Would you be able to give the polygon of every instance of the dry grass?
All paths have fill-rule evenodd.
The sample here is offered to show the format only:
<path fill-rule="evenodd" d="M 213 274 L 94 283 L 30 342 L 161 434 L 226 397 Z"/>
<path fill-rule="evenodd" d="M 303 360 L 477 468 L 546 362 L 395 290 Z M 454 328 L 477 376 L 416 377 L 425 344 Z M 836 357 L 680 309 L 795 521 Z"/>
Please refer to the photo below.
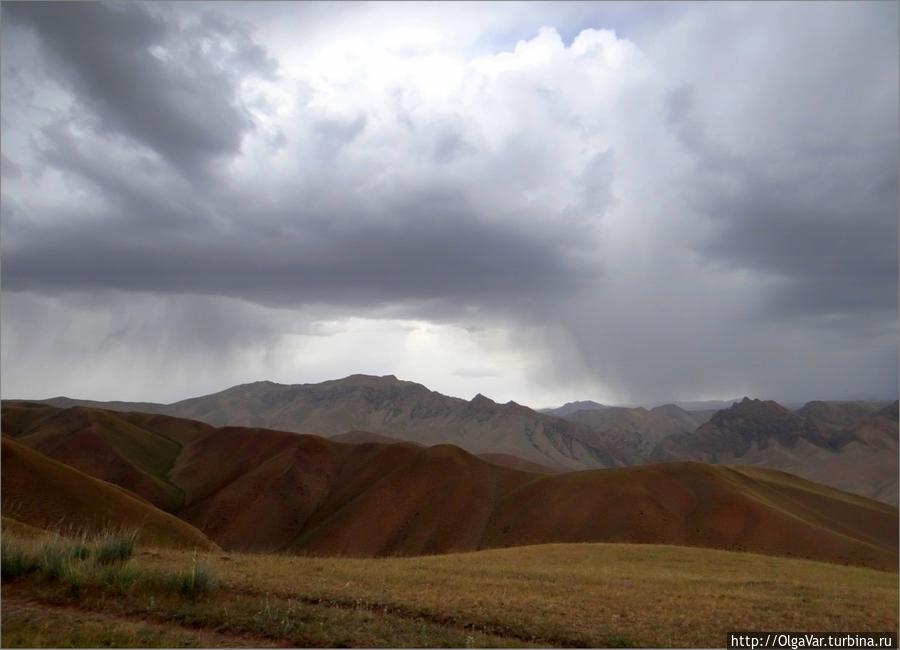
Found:
<path fill-rule="evenodd" d="M 144 621 L 254 637 L 299 646 L 479 647 L 498 646 L 595 646 L 707 647 L 723 645 L 727 630 L 858 631 L 897 631 L 898 574 L 894 573 L 752 554 L 666 546 L 603 544 L 550 545 L 418 558 L 355 559 L 212 553 L 199 558 L 215 575 L 218 585 L 203 598 L 186 600 L 175 590 L 160 590 L 150 582 L 135 581 L 112 599 L 100 588 L 82 588 L 77 600 L 65 590 L 30 576 L 4 586 L 3 598 L 30 598 L 44 602 L 67 603 L 87 611 L 114 613 L 129 621 Z M 130 565 L 144 575 L 170 574 L 198 560 L 189 553 L 158 549 L 138 551 Z"/>

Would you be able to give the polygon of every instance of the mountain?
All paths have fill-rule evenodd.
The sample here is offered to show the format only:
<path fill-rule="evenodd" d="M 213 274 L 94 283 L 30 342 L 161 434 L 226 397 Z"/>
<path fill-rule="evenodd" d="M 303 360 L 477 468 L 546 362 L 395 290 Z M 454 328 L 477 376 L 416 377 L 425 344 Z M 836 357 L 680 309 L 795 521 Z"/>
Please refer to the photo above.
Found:
<path fill-rule="evenodd" d="M 707 462 L 740 463 L 786 470 L 855 493 L 896 503 L 896 459 L 879 454 L 878 444 L 892 445 L 891 437 L 879 444 L 869 441 L 872 430 L 883 431 L 885 422 L 876 423 L 870 432 L 850 430 L 885 403 L 837 402 L 811 402 L 793 412 L 774 402 L 744 399 L 716 412 L 686 409 L 713 403 L 668 404 L 651 408 L 604 407 L 595 402 L 577 403 L 594 407 L 570 412 L 565 419 L 537 412 L 513 402 L 499 404 L 479 394 L 470 401 L 443 395 L 421 385 L 389 376 L 353 375 L 343 379 L 314 384 L 294 385 L 260 382 L 236 386 L 222 392 L 165 405 L 161 404 L 115 402 L 108 406 L 117 411 L 144 410 L 144 418 L 170 416 L 200 420 L 214 426 L 237 425 L 331 436 L 359 430 L 424 445 L 454 444 L 476 455 L 489 455 L 503 464 L 530 463 L 551 472 L 627 466 L 662 460 L 697 459 Z M 118 460 L 104 447 L 106 476 L 111 479 L 113 470 L 144 473 L 146 485 L 135 490 L 162 508 L 180 496 L 164 483 L 165 467 L 145 467 L 138 453 L 122 453 Z M 66 443 L 75 455 L 81 442 L 47 442 L 40 448 L 63 460 Z M 102 404 L 56 397 L 43 403 L 70 407 Z M 80 433 L 101 449 L 102 427 Z M 153 437 L 140 444 L 165 444 Z M 17 415 L 5 418 L 15 426 Z"/>
<path fill-rule="evenodd" d="M 688 411 L 704 411 L 713 412 L 731 407 L 734 403 L 741 402 L 741 397 L 729 400 L 706 400 L 684 401 L 678 401 L 672 402 L 678 407 Z"/>
<path fill-rule="evenodd" d="M 355 556 L 415 555 L 553 542 L 620 542 L 688 545 L 794 556 L 895 570 L 897 562 L 897 508 L 777 472 L 753 468 L 719 467 L 689 462 L 556 474 L 538 474 L 491 464 L 455 446 L 373 442 L 351 443 L 309 435 L 245 427 L 216 427 L 157 415 L 107 412 L 89 413 L 91 422 L 105 422 L 111 448 L 116 449 L 115 437 L 132 442 L 135 427 L 179 443 L 179 449 L 165 477 L 184 497 L 173 513 L 226 549 Z M 84 479 L 60 486 L 55 476 L 83 474 L 5 437 L 3 458 L 4 497 L 31 492 L 26 502 L 74 517 L 110 516 L 101 497 L 82 498 Z M 86 407 L 49 412 L 44 407 L 21 407 L 12 419 L 21 442 L 37 444 L 45 426 L 56 437 L 59 423 L 61 416 Z M 122 491 L 129 501 L 162 516 L 152 505 Z M 141 482 L 137 473 L 122 473 L 119 480 Z M 166 446 L 151 447 L 168 462 Z M 43 466 L 56 468 L 49 472 L 33 468 Z"/>
<path fill-rule="evenodd" d="M 593 431 L 605 432 L 606 437 L 617 436 L 620 444 L 626 444 L 636 447 L 640 454 L 645 454 L 664 438 L 676 434 L 692 432 L 709 419 L 705 414 L 700 414 L 684 410 L 673 404 L 668 404 L 649 410 L 644 408 L 608 407 L 601 410 L 581 410 L 572 412 L 565 416 L 567 420 L 583 425 Z"/>
<path fill-rule="evenodd" d="M 101 533 L 110 527 L 139 529 L 139 536 L 146 544 L 212 550 L 217 547 L 201 532 L 180 519 L 161 511 L 139 497 L 118 486 L 100 480 L 54 460 L 4 435 L 2 439 L 2 505 L 4 517 L 4 526 L 18 529 L 20 524 L 41 529 L 73 529 L 90 533 Z"/>
<path fill-rule="evenodd" d="M 598 468 L 625 464 L 631 460 L 620 455 L 618 448 L 581 425 L 539 413 L 514 402 L 499 404 L 480 394 L 468 401 L 434 392 L 419 384 L 387 376 L 352 375 L 346 378 L 317 384 L 287 385 L 270 382 L 259 382 L 232 387 L 222 392 L 165 405 L 153 404 L 150 412 L 201 421 L 215 426 L 234 425 L 331 436 L 359 429 L 425 445 L 454 444 L 476 454 L 508 454 L 553 470 Z M 65 398 L 54 398 L 43 403 L 59 406 L 98 405 Z M 139 411 L 147 405 L 118 402 L 110 405 L 115 411 Z"/>
<path fill-rule="evenodd" d="M 564 418 L 569 415 L 578 411 L 583 411 L 600 410 L 608 408 L 607 406 L 590 400 L 569 402 L 559 407 L 551 408 L 538 409 L 538 412 L 548 415 Z"/>
<path fill-rule="evenodd" d="M 706 462 L 753 465 L 786 471 L 808 479 L 895 504 L 898 499 L 898 427 L 895 403 L 873 414 L 855 420 L 855 424 L 845 429 L 836 428 L 833 417 L 826 423 L 810 414 L 820 413 L 818 405 L 807 410 L 805 415 L 794 413 L 774 402 L 745 399 L 728 409 L 717 412 L 709 421 L 694 432 L 672 436 L 660 442 L 649 456 L 651 460 L 692 459 Z"/>
<path fill-rule="evenodd" d="M 823 430 L 836 431 L 850 427 L 872 415 L 886 407 L 885 403 L 875 402 L 810 401 L 795 411 L 796 414 L 812 420 Z"/>

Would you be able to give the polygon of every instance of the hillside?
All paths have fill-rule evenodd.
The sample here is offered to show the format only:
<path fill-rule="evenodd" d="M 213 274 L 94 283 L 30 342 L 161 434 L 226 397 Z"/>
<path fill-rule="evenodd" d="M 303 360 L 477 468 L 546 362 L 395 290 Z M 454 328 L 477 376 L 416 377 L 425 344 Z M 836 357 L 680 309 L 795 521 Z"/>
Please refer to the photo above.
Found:
<path fill-rule="evenodd" d="M 513 455 L 500 453 L 485 453 L 476 455 L 478 458 L 494 465 L 536 473 L 555 473 L 559 471 L 539 464 L 528 461 Z M 405 442 L 395 438 L 363 431 L 353 431 L 330 437 L 332 441 L 356 444 L 372 443 L 389 444 L 399 444 Z"/>
<path fill-rule="evenodd" d="M 647 466 L 555 474 L 538 474 L 488 463 L 455 446 L 368 442 L 353 444 L 314 436 L 243 427 L 201 428 L 191 421 L 162 418 L 169 436 L 182 442 L 167 479 L 183 494 L 183 505 L 174 512 L 225 548 L 366 556 L 429 554 L 546 542 L 634 542 L 703 546 L 850 563 L 889 569 L 897 565 L 897 509 L 776 472 L 678 462 Z M 126 422 L 121 435 L 131 437 L 137 422 L 160 416 L 101 412 L 94 416 Z M 25 442 L 42 440 L 40 424 L 19 439 Z M 41 420 L 55 431 L 56 417 Z"/>
<path fill-rule="evenodd" d="M 31 527 L 54 530 L 72 528 L 89 532 L 101 532 L 110 527 L 140 529 L 140 539 L 147 544 L 212 550 L 216 546 L 202 533 L 178 518 L 158 510 L 149 503 L 119 487 L 87 475 L 69 466 L 49 458 L 3 435 L 2 441 L 2 507 L 4 516 Z M 3 525 L 16 530 L 16 523 Z"/>
<path fill-rule="evenodd" d="M 895 403 L 871 415 L 856 415 L 853 426 L 841 430 L 838 424 L 822 424 L 823 416 L 814 417 L 821 407 L 815 405 L 804 407 L 805 415 L 792 412 L 771 401 L 745 399 L 728 409 L 716 413 L 710 421 L 691 433 L 672 436 L 662 441 L 650 455 L 653 460 L 688 459 L 717 463 L 750 465 L 783 470 L 802 477 L 893 504 L 898 501 L 898 426 Z"/>
<path fill-rule="evenodd" d="M 126 487 L 161 509 L 172 512 L 181 507 L 183 500 L 182 490 L 170 481 L 168 475 L 181 451 L 183 444 L 211 429 L 209 426 L 184 420 L 171 420 L 163 416 L 128 413 L 117 413 L 100 409 L 78 406 L 61 409 L 30 403 L 4 403 L 2 415 L 4 431 L 26 445 L 97 478 Z"/>

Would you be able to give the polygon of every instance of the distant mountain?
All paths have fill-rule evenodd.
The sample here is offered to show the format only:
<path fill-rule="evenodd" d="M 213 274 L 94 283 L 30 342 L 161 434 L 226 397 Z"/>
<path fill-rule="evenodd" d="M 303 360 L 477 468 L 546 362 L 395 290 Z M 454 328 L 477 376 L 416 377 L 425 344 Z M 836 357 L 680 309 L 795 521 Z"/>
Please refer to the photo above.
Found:
<path fill-rule="evenodd" d="M 576 412 L 581 411 L 600 410 L 608 408 L 607 406 L 590 400 L 569 402 L 559 407 L 539 409 L 538 412 L 548 415 L 564 418 L 569 415 Z"/>
<path fill-rule="evenodd" d="M 794 412 L 798 415 L 811 419 L 821 428 L 826 430 L 835 431 L 852 426 L 887 406 L 885 402 L 863 402 L 857 401 L 853 402 L 829 401 L 810 401 Z"/>
<path fill-rule="evenodd" d="M 741 397 L 729 400 L 711 400 L 689 401 L 675 401 L 673 404 L 687 411 L 708 411 L 713 412 L 728 408 L 734 404 L 741 401 Z"/>
<path fill-rule="evenodd" d="M 111 403 L 109 407 L 121 411 L 133 410 L 203 421 L 213 426 L 234 425 L 332 436 L 360 430 L 424 445 L 454 444 L 476 455 L 494 454 L 496 458 L 512 457 L 554 471 L 627 466 L 663 460 L 689 459 L 715 463 L 748 464 L 781 469 L 856 493 L 897 504 L 897 457 L 883 451 L 896 443 L 896 432 L 877 411 L 884 403 L 811 402 L 794 412 L 772 401 L 744 399 L 716 412 L 690 411 L 675 404 L 646 408 L 604 407 L 573 411 L 565 419 L 537 412 L 513 402 L 499 404 L 481 394 L 470 400 L 445 396 L 416 383 L 385 376 L 356 375 L 317 384 L 290 385 L 262 382 L 240 385 L 218 393 L 169 404 Z M 136 472 L 145 479 L 144 496 L 162 507 L 178 494 L 159 480 L 160 468 L 147 467 L 132 449 L 118 461 L 103 444 L 99 462 L 107 472 Z M 45 441 L 41 449 L 64 460 L 64 453 L 77 453 L 78 446 L 104 440 L 102 420 L 79 426 L 86 414 L 64 415 L 81 429 L 71 440 Z M 47 402 L 64 406 L 99 403 L 57 398 Z M 8 417 L 4 402 L 4 427 L 16 426 L 14 413 Z M 146 444 L 164 444 L 152 438 Z"/>
<path fill-rule="evenodd" d="M 607 437 L 614 435 L 619 437 L 623 445 L 627 439 L 644 455 L 663 439 L 671 435 L 692 432 L 709 419 L 708 415 L 689 412 L 671 404 L 649 410 L 644 408 L 608 407 L 601 410 L 580 410 L 568 414 L 565 419 L 585 426 L 593 431 L 605 432 Z"/>
<path fill-rule="evenodd" d="M 672 436 L 660 442 L 649 456 L 650 460 L 691 459 L 714 463 L 754 465 L 787 471 L 802 477 L 896 504 L 898 500 L 898 431 L 896 402 L 873 414 L 851 418 L 847 415 L 836 416 L 827 408 L 827 417 L 821 415 L 819 406 L 809 407 L 804 414 L 792 412 L 775 402 L 745 399 L 728 409 L 717 412 L 709 421 L 694 432 Z M 839 428 L 835 421 L 850 418 L 855 424 L 846 428 Z"/>
<path fill-rule="evenodd" d="M 686 411 L 699 411 L 712 413 L 718 410 L 730 407 L 734 402 L 739 402 L 741 398 L 737 398 L 733 400 L 680 401 L 662 404 L 656 403 L 605 405 L 589 400 L 569 402 L 559 407 L 539 409 L 539 412 L 560 417 L 564 417 L 578 411 L 585 410 L 598 410 L 610 408 L 643 408 L 649 410 L 663 406 L 673 405 Z"/>
<path fill-rule="evenodd" d="M 314 384 L 286 385 L 266 381 L 236 386 L 215 394 L 185 400 L 166 405 L 116 402 L 107 406 L 117 411 L 148 410 L 154 413 L 197 420 L 216 426 L 233 425 L 330 436 L 357 430 L 367 431 L 425 445 L 454 444 L 476 454 L 507 454 L 555 470 L 620 466 L 634 461 L 622 455 L 615 444 L 607 444 L 603 437 L 578 424 L 539 413 L 513 402 L 500 404 L 480 394 L 468 401 L 434 392 L 417 383 L 400 380 L 393 376 L 352 375 L 346 378 Z M 56 398 L 44 402 L 56 406 L 99 405 L 95 402 Z"/>
<path fill-rule="evenodd" d="M 778 472 L 755 468 L 727 468 L 688 462 L 555 474 L 538 474 L 488 463 L 455 446 L 370 442 L 358 444 L 259 428 L 220 427 L 153 414 L 20 405 L 13 418 L 18 440 L 4 439 L 2 462 L 4 514 L 17 512 L 6 500 L 12 494 L 25 524 L 48 524 L 56 512 L 66 513 L 73 525 L 130 512 L 179 544 L 210 545 L 204 535 L 226 549 L 351 556 L 417 555 L 558 542 L 600 542 L 674 544 L 782 555 L 897 570 L 897 508 Z M 93 429 L 102 423 L 106 445 L 145 467 L 163 467 L 161 478 L 184 495 L 170 517 L 128 491 L 144 485 L 136 473 L 122 473 L 118 488 L 53 460 L 31 447 L 43 440 L 76 435 L 77 430 L 61 435 L 59 421 L 69 422 L 73 414 L 83 414 Z M 150 443 L 155 435 L 178 445 L 174 460 L 168 448 Z M 133 444 L 146 450 L 135 457 Z"/>

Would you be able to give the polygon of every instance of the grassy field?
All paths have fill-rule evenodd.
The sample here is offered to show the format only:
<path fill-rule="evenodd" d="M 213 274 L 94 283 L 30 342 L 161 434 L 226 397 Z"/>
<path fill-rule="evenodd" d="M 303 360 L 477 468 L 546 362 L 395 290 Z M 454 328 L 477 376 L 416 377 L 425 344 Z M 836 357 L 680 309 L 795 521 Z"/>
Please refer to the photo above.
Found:
<path fill-rule="evenodd" d="M 219 553 L 202 554 L 160 549 L 136 549 L 133 556 L 98 565 L 99 547 L 70 554 L 69 568 L 50 576 L 42 566 L 47 545 L 59 547 L 60 541 L 18 540 L 7 534 L 4 551 L 2 646 L 163 646 L 168 647 L 265 646 L 512 647 L 539 646 L 722 646 L 727 630 L 856 631 L 897 631 L 898 577 L 896 573 L 750 554 L 667 546 L 600 544 L 549 545 L 419 558 L 353 559 Z M 199 569 L 205 575 L 202 589 L 185 589 L 185 578 Z M 37 568 L 13 569 L 31 558 Z"/>

